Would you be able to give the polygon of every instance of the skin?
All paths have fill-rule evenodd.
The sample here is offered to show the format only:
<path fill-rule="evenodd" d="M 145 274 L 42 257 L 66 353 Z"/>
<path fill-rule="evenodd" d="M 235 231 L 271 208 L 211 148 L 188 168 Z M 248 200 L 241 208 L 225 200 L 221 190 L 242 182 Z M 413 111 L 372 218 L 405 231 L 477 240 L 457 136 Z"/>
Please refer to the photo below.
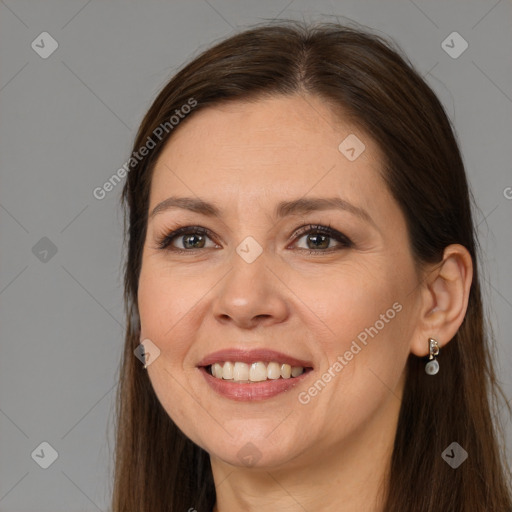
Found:
<path fill-rule="evenodd" d="M 364 132 L 346 123 L 319 97 L 295 95 L 275 97 L 248 103 L 239 102 L 200 110 L 181 124 L 158 159 L 152 180 L 149 210 L 172 195 L 197 197 L 216 204 L 223 213 L 213 218 L 174 207 L 150 218 L 144 247 L 138 299 L 141 322 L 141 340 L 149 338 L 162 352 L 147 370 L 157 396 L 169 415 L 186 435 L 209 453 L 217 490 L 217 512 L 269 510 L 354 512 L 383 510 L 379 493 L 390 459 L 404 384 L 404 369 L 408 355 L 427 356 L 429 336 L 437 339 L 441 348 L 439 359 L 442 372 L 442 347 L 453 338 L 465 315 L 472 276 L 471 258 L 464 246 L 447 246 L 441 264 L 421 268 L 411 255 L 404 216 L 379 175 L 382 158 L 378 147 Z M 312 362 L 313 372 L 295 389 L 260 402 L 236 402 L 216 394 L 205 382 L 196 365 L 210 352 L 228 348 L 271 348 Z M 298 393 L 308 390 L 365 329 L 373 325 L 397 302 L 403 307 L 336 375 L 307 405 L 299 402 Z M 275 205 L 286 199 L 338 196 L 368 212 L 374 225 L 348 212 L 334 209 L 278 218 L 272 216 Z M 157 248 L 157 239 L 178 227 L 198 225 L 213 231 L 185 255 Z M 354 242 L 348 248 L 327 237 L 328 248 L 316 249 L 310 235 L 293 236 L 298 228 L 310 224 L 330 225 Z M 337 148 L 349 134 L 355 134 L 367 147 L 355 161 L 349 161 Z M 263 248 L 263 254 L 249 264 L 234 249 L 249 235 Z M 257 447 L 258 461 L 248 468 L 237 454 L 248 442 Z M 174 238 L 173 246 L 184 249 L 184 235 Z M 300 248 L 318 251 L 312 255 Z"/>

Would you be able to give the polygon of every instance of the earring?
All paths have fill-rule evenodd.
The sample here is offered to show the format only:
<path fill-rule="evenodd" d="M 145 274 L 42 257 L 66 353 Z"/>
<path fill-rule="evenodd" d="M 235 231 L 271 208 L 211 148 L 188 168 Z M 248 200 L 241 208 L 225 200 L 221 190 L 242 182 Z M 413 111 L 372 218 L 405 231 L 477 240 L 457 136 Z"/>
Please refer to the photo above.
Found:
<path fill-rule="evenodd" d="M 425 367 L 425 372 L 429 375 L 434 375 L 438 373 L 439 369 L 439 364 L 436 358 L 439 354 L 440 349 L 437 341 L 430 337 L 428 341 L 429 345 L 429 361 Z"/>

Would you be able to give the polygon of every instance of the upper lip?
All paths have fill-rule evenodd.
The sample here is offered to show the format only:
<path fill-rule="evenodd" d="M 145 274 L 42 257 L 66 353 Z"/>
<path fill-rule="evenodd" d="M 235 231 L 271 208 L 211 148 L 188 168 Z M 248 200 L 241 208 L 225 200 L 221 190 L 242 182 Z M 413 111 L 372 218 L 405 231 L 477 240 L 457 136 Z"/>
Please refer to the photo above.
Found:
<path fill-rule="evenodd" d="M 201 360 L 197 365 L 199 367 L 211 365 L 215 363 L 230 361 L 231 362 L 243 362 L 249 364 L 256 362 L 277 362 L 287 364 L 298 367 L 311 368 L 313 363 L 293 357 L 283 353 L 268 349 L 262 349 L 244 350 L 231 348 L 218 351 L 210 354 Z"/>

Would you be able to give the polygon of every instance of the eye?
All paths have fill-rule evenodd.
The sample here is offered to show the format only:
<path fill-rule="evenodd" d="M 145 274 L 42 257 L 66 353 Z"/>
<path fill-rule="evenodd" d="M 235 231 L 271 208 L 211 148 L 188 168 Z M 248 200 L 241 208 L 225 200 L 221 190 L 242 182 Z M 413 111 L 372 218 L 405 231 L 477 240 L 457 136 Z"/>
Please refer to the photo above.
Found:
<path fill-rule="evenodd" d="M 205 239 L 213 237 L 211 233 L 208 229 L 198 226 L 186 226 L 175 230 L 168 234 L 158 239 L 157 242 L 158 248 L 163 250 L 165 249 L 180 252 L 191 252 L 190 249 L 201 249 L 205 248 Z M 174 239 L 178 239 L 182 245 L 181 248 L 173 245 Z"/>
<path fill-rule="evenodd" d="M 294 233 L 294 237 L 298 237 L 299 241 L 302 238 L 306 238 L 306 247 L 299 247 L 300 250 L 304 250 L 311 254 L 316 253 L 316 254 L 340 250 L 344 248 L 348 248 L 353 246 L 353 242 L 347 237 L 345 235 L 329 226 L 315 225 L 310 225 L 299 229 L 298 231 Z M 330 238 L 338 242 L 338 246 L 332 247 Z"/>
<path fill-rule="evenodd" d="M 299 239 L 307 237 L 306 247 L 298 247 L 299 250 L 308 252 L 310 254 L 328 253 L 353 246 L 353 242 L 343 234 L 330 226 L 314 225 L 309 225 L 301 228 L 293 234 L 293 239 Z M 206 238 L 214 238 L 212 232 L 206 228 L 199 226 L 184 226 L 164 235 L 157 240 L 157 247 L 162 250 L 168 250 L 180 253 L 190 253 L 198 249 L 205 249 L 210 248 L 205 246 Z M 339 245 L 333 247 L 330 239 L 334 239 Z M 177 239 L 182 247 L 177 247 L 174 243 Z M 213 248 L 218 247 L 214 242 Z"/>

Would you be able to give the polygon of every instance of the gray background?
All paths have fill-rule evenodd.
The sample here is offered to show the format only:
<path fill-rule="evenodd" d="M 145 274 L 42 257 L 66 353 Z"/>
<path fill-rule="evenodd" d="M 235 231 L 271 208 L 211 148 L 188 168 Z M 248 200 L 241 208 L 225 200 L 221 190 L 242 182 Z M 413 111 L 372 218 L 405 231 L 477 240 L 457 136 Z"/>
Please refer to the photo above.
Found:
<path fill-rule="evenodd" d="M 177 68 L 211 44 L 248 25 L 272 18 L 353 20 L 394 38 L 439 96 L 455 126 L 479 210 L 475 212 L 483 250 L 484 294 L 497 342 L 498 369 L 507 396 L 512 398 L 512 342 L 511 214 L 512 210 L 512 140 L 512 3 L 506 0 L 412 1 L 257 1 L 195 0 L 186 2 L 73 0 L 69 1 L 32 1 L 0 0 L 0 153 L 1 175 L 0 200 L 1 245 L 0 266 L 0 511 L 66 512 L 107 510 L 111 491 L 113 402 L 119 360 L 123 344 L 123 318 L 120 262 L 122 257 L 122 219 L 118 205 L 122 184 L 100 201 L 91 195 L 128 159 L 137 126 L 156 94 Z M 47 469 L 42 469 L 30 455 L 45 440 L 58 452 L 58 459 Z M 458 58 L 449 57 L 440 44 L 455 30 L 470 44 Z M 59 43 L 56 51 L 44 60 L 30 45 L 45 30 Z M 509 460 L 512 452 L 512 427 L 509 421 L 507 428 Z M 58 251 L 53 255 L 49 244 L 46 236 Z"/>

